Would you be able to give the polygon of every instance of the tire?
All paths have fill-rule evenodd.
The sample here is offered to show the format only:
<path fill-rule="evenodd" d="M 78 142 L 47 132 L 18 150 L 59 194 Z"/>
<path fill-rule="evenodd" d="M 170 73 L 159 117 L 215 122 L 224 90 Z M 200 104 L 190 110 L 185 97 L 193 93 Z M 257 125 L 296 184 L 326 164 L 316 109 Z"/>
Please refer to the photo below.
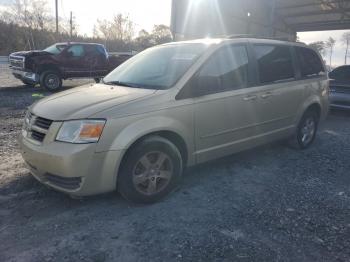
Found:
<path fill-rule="evenodd" d="M 40 85 L 50 92 L 55 92 L 61 89 L 62 87 L 62 79 L 60 75 L 57 71 L 53 71 L 49 70 L 42 73 L 40 77 Z"/>
<path fill-rule="evenodd" d="M 315 140 L 318 128 L 319 119 L 319 115 L 313 110 L 309 110 L 304 113 L 299 123 L 295 134 L 289 142 L 289 144 L 292 148 L 297 149 L 303 150 L 309 148 Z"/>
<path fill-rule="evenodd" d="M 33 88 L 31 87 L 35 87 L 36 84 L 31 82 L 29 82 L 25 80 L 21 80 L 23 84 L 27 86 L 28 87 Z"/>
<path fill-rule="evenodd" d="M 118 179 L 117 187 L 120 194 L 129 201 L 146 204 L 157 202 L 175 189 L 181 177 L 182 171 L 182 157 L 177 147 L 168 140 L 158 136 L 153 136 L 145 139 L 130 149 L 127 153 L 122 164 Z"/>
<path fill-rule="evenodd" d="M 101 78 L 94 78 L 95 83 L 100 83 L 101 82 Z"/>

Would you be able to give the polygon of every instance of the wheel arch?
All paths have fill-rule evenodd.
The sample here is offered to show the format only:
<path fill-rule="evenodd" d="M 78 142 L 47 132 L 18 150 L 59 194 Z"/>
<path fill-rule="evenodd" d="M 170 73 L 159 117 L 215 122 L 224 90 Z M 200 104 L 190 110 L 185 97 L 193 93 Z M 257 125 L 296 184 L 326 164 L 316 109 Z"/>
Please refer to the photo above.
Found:
<path fill-rule="evenodd" d="M 165 130 L 161 130 L 157 131 L 154 131 L 137 138 L 136 140 L 132 142 L 128 148 L 125 151 L 124 155 L 123 155 L 121 160 L 120 165 L 122 165 L 129 152 L 141 142 L 148 138 L 148 137 L 157 136 L 161 137 L 168 140 L 175 145 L 180 152 L 183 163 L 183 166 L 186 166 L 188 161 L 188 149 L 185 140 L 177 133 L 173 131 Z"/>
<path fill-rule="evenodd" d="M 318 118 L 318 120 L 320 120 L 321 114 L 321 105 L 319 103 L 315 102 L 311 104 L 306 108 L 305 112 L 310 111 L 312 111 L 316 113 Z"/>
<path fill-rule="evenodd" d="M 318 115 L 320 121 L 322 114 L 322 107 L 320 99 L 316 96 L 312 96 L 304 102 L 302 106 L 300 108 L 296 116 L 295 122 L 296 126 L 300 121 L 306 111 L 311 110 L 315 110 Z"/>

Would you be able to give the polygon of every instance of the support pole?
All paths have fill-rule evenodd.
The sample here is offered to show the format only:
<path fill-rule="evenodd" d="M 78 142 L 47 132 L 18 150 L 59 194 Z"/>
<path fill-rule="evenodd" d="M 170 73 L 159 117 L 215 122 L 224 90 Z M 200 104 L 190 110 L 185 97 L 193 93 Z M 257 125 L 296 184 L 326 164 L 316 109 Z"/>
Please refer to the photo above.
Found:
<path fill-rule="evenodd" d="M 73 28 L 73 19 L 72 10 L 70 13 L 70 37 L 72 40 Z"/>
<path fill-rule="evenodd" d="M 271 2 L 271 6 L 270 23 L 270 36 L 273 37 L 275 36 L 275 31 L 274 27 L 275 19 L 276 1 L 278 0 L 272 0 Z"/>
<path fill-rule="evenodd" d="M 56 34 L 60 33 L 59 32 L 58 23 L 58 0 L 55 0 L 55 4 L 56 18 Z"/>

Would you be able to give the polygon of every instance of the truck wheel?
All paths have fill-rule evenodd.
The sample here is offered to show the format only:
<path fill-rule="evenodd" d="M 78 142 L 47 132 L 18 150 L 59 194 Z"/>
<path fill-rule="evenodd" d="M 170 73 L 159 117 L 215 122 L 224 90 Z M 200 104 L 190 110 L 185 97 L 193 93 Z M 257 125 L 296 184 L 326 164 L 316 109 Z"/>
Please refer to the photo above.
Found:
<path fill-rule="evenodd" d="M 101 82 L 101 78 L 94 78 L 95 83 L 100 83 Z"/>
<path fill-rule="evenodd" d="M 35 83 L 29 82 L 25 80 L 21 80 L 23 84 L 27 86 L 28 87 L 32 87 L 30 88 L 35 87 Z"/>
<path fill-rule="evenodd" d="M 42 73 L 40 77 L 40 85 L 49 91 L 54 92 L 58 91 L 62 86 L 62 81 L 61 77 L 59 73 L 55 71 L 46 71 Z"/>
<path fill-rule="evenodd" d="M 159 200 L 171 192 L 176 186 L 181 178 L 182 168 L 182 160 L 180 152 L 175 145 L 168 140 L 158 136 L 153 136 L 145 139 L 129 150 L 122 164 L 121 171 L 118 176 L 118 190 L 124 198 L 133 202 L 140 203 L 152 203 Z"/>

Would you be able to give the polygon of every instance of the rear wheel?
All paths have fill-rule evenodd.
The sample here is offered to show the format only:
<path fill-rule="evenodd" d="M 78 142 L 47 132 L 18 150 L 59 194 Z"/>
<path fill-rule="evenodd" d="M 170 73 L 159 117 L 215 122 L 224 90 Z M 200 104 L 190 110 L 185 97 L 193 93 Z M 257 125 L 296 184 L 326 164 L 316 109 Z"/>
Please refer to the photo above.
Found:
<path fill-rule="evenodd" d="M 46 71 L 41 74 L 40 81 L 41 86 L 48 90 L 48 91 L 55 92 L 62 88 L 62 81 L 61 77 L 59 73 L 55 71 Z"/>
<path fill-rule="evenodd" d="M 300 121 L 295 134 L 293 138 L 291 139 L 290 144 L 293 148 L 300 149 L 305 149 L 311 146 L 311 145 L 314 141 L 316 136 L 318 127 L 319 115 L 313 110 L 309 110 L 304 113 L 304 114 L 301 120 Z"/>
<path fill-rule="evenodd" d="M 176 186 L 181 176 L 182 170 L 182 160 L 181 155 L 177 147 L 168 140 L 158 136 L 152 136 L 139 143 L 128 152 L 125 160 L 121 167 L 121 171 L 118 177 L 118 191 L 128 200 L 138 203 L 152 203 L 159 200 L 171 192 Z"/>

